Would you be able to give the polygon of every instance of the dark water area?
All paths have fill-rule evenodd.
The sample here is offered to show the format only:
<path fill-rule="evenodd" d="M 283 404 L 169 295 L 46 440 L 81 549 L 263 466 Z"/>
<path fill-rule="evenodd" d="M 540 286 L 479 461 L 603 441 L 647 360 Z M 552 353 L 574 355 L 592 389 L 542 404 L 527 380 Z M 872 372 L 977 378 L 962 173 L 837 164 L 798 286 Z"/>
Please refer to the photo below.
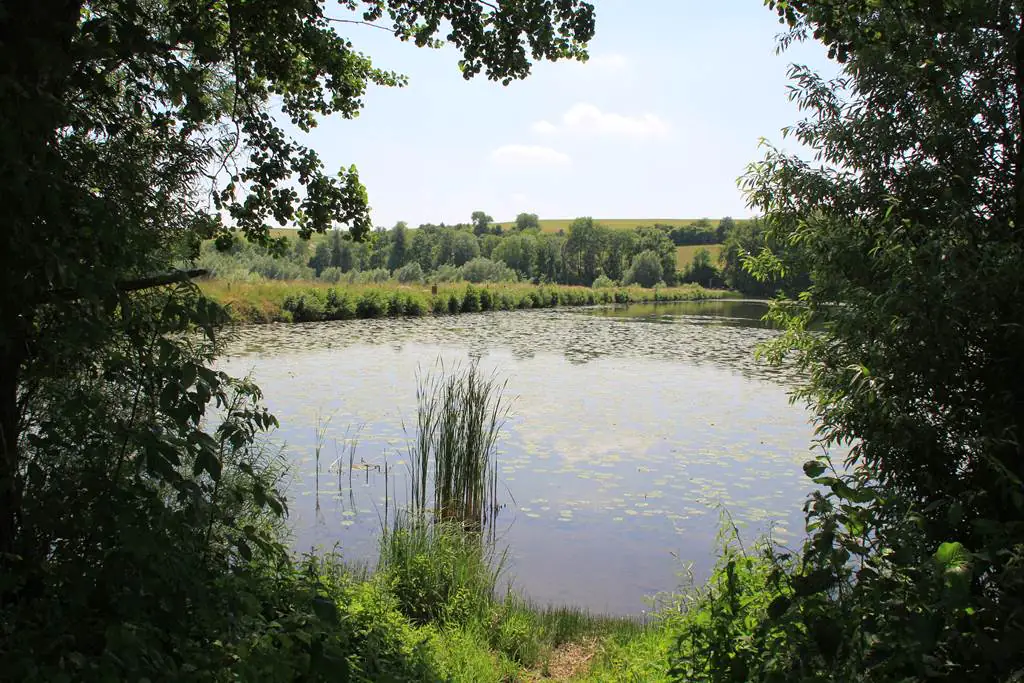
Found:
<path fill-rule="evenodd" d="M 677 588 L 687 565 L 699 582 L 713 567 L 715 538 L 725 509 L 749 540 L 770 529 L 781 542 L 798 540 L 802 529 L 801 505 L 810 486 L 800 467 L 808 457 L 812 430 L 805 408 L 790 404 L 787 393 L 799 379 L 791 369 L 768 367 L 754 360 L 754 347 L 778 333 L 759 321 L 766 308 L 762 302 L 720 301 L 587 309 L 561 309 L 405 319 L 239 327 L 222 368 L 236 375 L 252 373 L 282 425 L 270 438 L 292 464 L 287 492 L 295 550 L 338 548 L 347 561 L 373 563 L 383 521 L 407 501 L 409 447 L 415 433 L 417 375 L 434 367 L 474 361 L 506 382 L 512 409 L 497 446 L 504 505 L 498 519 L 499 542 L 508 547 L 508 580 L 537 601 L 573 604 L 604 612 L 636 615 L 648 607 L 644 597 Z M 315 451 L 322 442 L 318 479 Z"/>

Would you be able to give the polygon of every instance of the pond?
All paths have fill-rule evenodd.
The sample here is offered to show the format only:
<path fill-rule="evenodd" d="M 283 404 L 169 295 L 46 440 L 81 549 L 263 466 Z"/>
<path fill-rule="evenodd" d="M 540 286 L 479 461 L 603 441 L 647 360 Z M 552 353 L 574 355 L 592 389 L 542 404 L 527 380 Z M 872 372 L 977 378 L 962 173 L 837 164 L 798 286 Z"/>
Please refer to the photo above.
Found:
<path fill-rule="evenodd" d="M 373 563 L 383 519 L 407 500 L 407 459 L 415 422 L 417 377 L 442 361 L 447 365 L 475 361 L 504 381 L 513 408 L 498 443 L 499 471 L 505 504 L 497 525 L 500 543 L 508 548 L 508 579 L 536 601 L 572 604 L 607 613 L 638 614 L 646 607 L 645 596 L 677 588 L 687 563 L 699 582 L 713 567 L 715 539 L 725 509 L 749 540 L 770 528 L 781 542 L 797 540 L 802 530 L 801 504 L 810 486 L 800 467 L 808 457 L 812 431 L 806 409 L 789 403 L 788 392 L 797 380 L 791 369 L 764 366 L 753 358 L 756 345 L 778 333 L 760 322 L 765 304 L 744 300 L 606 308 L 538 310 L 439 317 L 240 327 L 220 367 L 236 375 L 252 374 L 282 425 L 271 437 L 292 464 L 287 494 L 295 549 L 338 548 L 347 561 Z M 316 446 L 322 444 L 317 476 Z"/>

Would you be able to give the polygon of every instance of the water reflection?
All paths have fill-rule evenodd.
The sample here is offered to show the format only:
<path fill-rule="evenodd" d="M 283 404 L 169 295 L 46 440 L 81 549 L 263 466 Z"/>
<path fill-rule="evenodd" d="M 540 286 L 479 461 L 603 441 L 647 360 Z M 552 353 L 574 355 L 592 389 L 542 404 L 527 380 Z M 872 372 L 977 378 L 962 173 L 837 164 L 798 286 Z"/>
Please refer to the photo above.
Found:
<path fill-rule="evenodd" d="M 573 364 L 586 363 L 605 356 L 643 357 L 695 363 L 712 363 L 751 377 L 793 382 L 797 377 L 790 367 L 779 368 L 752 362 L 755 346 L 777 334 L 760 319 L 768 307 L 761 301 L 723 300 L 572 309 L 552 309 L 406 319 L 387 319 L 298 324 L 279 324 L 238 327 L 230 341 L 230 354 L 237 356 L 274 354 L 287 355 L 366 344 L 387 345 L 399 352 L 406 341 L 466 348 L 472 357 L 480 357 L 494 349 L 509 350 L 516 359 L 527 359 L 538 353 L 560 353 Z M 651 320 L 671 325 L 635 325 Z"/>
<path fill-rule="evenodd" d="M 678 565 L 672 554 L 693 562 L 698 579 L 709 571 L 720 505 L 752 534 L 777 520 L 776 532 L 783 540 L 799 531 L 805 482 L 800 470 L 811 434 L 805 411 L 788 403 L 787 388 L 795 379 L 791 369 L 770 368 L 753 361 L 754 345 L 778 333 L 759 324 L 763 308 L 745 301 L 612 309 L 527 311 L 431 318 L 249 327 L 239 329 L 224 367 L 237 375 L 252 371 L 283 426 L 274 436 L 294 463 L 289 495 L 296 548 L 339 545 L 348 559 L 373 561 L 379 529 L 405 495 L 408 436 L 403 426 L 415 424 L 415 373 L 442 358 L 447 363 L 478 359 L 483 369 L 507 378 L 514 409 L 499 445 L 501 479 L 508 492 L 498 525 L 509 548 L 515 582 L 537 599 L 568 602 L 620 613 L 639 612 L 646 594 L 675 587 Z M 327 418 L 318 477 L 315 461 L 316 426 Z M 729 320 L 728 324 L 708 324 L 709 317 Z"/>

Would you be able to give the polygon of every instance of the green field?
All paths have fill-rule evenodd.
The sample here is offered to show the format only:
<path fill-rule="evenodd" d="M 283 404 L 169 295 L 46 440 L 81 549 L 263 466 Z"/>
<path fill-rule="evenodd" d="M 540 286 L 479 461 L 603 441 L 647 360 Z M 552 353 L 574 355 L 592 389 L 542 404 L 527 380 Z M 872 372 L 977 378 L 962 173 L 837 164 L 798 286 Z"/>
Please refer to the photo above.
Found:
<path fill-rule="evenodd" d="M 719 244 L 711 244 L 709 245 L 685 245 L 676 247 L 676 256 L 677 268 L 681 270 L 686 268 L 691 263 L 694 256 L 700 249 L 707 249 L 711 257 L 712 265 L 718 266 L 718 259 L 724 245 Z"/>
<path fill-rule="evenodd" d="M 596 223 L 612 228 L 621 229 L 633 229 L 643 226 L 651 226 L 658 224 L 672 226 L 687 226 L 701 219 L 695 218 L 672 219 L 666 218 L 640 218 L 614 219 L 594 218 Z M 549 233 L 556 233 L 560 231 L 567 231 L 569 226 L 575 219 L 565 218 L 567 219 L 541 219 L 540 223 L 542 232 Z M 514 225 L 514 221 L 498 223 L 504 230 Z M 713 225 L 717 225 L 717 219 L 709 219 Z"/>

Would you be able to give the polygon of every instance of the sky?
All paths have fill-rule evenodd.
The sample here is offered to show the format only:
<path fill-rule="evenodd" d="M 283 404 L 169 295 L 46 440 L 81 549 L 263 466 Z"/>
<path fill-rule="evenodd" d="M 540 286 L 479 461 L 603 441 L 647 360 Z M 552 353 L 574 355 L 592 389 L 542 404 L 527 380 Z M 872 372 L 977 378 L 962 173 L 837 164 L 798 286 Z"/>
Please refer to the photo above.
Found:
<path fill-rule="evenodd" d="M 481 77 L 466 82 L 457 68 L 459 54 L 454 48 L 428 49 L 402 43 L 385 31 L 360 26 L 345 26 L 345 36 L 378 67 L 406 74 L 410 83 L 404 88 L 370 87 L 358 119 L 329 118 L 300 140 L 318 150 L 329 171 L 355 164 L 369 193 L 374 225 L 469 222 L 472 211 L 483 210 L 499 221 L 511 220 L 520 212 L 536 213 L 542 218 L 649 218 L 744 217 L 752 215 L 736 182 L 749 163 L 760 158 L 759 141 L 763 137 L 787 151 L 804 154 L 795 141 L 782 139 L 781 129 L 798 121 L 801 112 L 787 99 L 787 67 L 794 62 L 834 74 L 819 44 L 803 44 L 777 56 L 775 39 L 783 28 L 761 0 L 595 0 L 596 28 L 588 62 L 540 62 L 527 79 L 504 86 Z"/>

